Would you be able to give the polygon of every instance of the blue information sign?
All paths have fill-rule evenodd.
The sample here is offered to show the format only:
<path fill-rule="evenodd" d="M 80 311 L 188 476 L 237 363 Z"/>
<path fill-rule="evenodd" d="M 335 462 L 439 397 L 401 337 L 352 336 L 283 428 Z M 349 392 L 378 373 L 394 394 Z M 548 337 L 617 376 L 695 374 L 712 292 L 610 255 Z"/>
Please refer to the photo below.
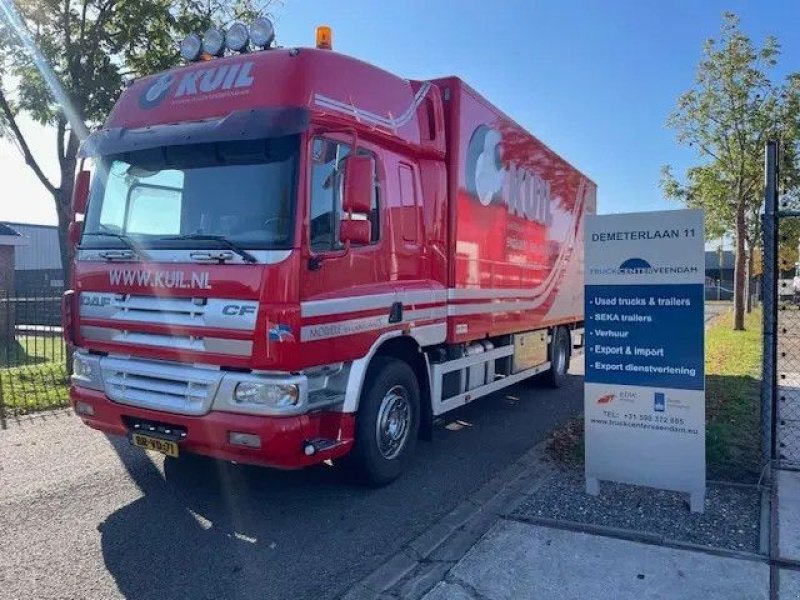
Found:
<path fill-rule="evenodd" d="M 597 493 L 601 479 L 688 492 L 692 511 L 702 511 L 705 492 L 704 303 L 704 228 L 702 211 L 686 210 L 648 213 L 594 216 L 586 217 L 585 242 L 585 412 L 587 492 Z"/>

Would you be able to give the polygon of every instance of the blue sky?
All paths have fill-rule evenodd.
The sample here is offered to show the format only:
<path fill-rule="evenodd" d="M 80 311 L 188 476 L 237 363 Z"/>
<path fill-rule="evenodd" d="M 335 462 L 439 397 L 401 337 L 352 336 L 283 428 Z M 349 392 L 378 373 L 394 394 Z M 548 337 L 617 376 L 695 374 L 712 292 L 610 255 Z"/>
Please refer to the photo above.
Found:
<path fill-rule="evenodd" d="M 670 162 L 679 173 L 695 159 L 691 150 L 679 147 L 664 123 L 679 94 L 691 85 L 704 39 L 718 35 L 723 10 L 732 10 L 741 16 L 743 29 L 759 44 L 769 34 L 778 36 L 784 50 L 777 73 L 784 75 L 792 66 L 800 71 L 800 2 L 793 0 L 734 1 L 704 0 L 622 0 L 477 1 L 408 0 L 388 3 L 371 0 L 286 0 L 275 11 L 278 42 L 283 45 L 313 45 L 315 25 L 326 23 L 333 28 L 335 50 L 355 56 L 406 77 L 422 79 L 457 74 L 598 183 L 600 212 L 625 212 L 678 207 L 664 200 L 658 187 L 660 165 Z M 0 178 L 25 194 L 24 202 L 1 201 L 0 219 L 51 223 L 56 220 L 50 202 L 12 148 L 0 141 Z M 25 121 L 34 146 L 50 169 L 55 165 L 50 136 Z"/>

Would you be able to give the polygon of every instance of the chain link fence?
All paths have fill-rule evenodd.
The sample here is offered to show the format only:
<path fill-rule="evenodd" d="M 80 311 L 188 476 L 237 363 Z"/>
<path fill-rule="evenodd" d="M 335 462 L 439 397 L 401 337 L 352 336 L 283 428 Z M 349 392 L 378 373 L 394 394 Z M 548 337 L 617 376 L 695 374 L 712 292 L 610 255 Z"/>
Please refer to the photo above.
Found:
<path fill-rule="evenodd" d="M 781 277 L 778 283 L 777 342 L 777 396 L 775 422 L 775 450 L 776 458 L 782 466 L 800 467 L 800 296 L 785 288 L 794 286 L 794 277 L 800 257 L 795 249 L 787 249 L 786 246 L 796 242 L 798 238 L 797 234 L 800 229 L 800 216 L 793 214 L 800 209 L 797 202 L 793 202 L 787 198 L 780 201 L 780 210 L 777 222 L 779 247 L 784 249 L 779 251 L 778 270 Z"/>
<path fill-rule="evenodd" d="M 54 290 L 51 289 L 25 296 L 0 296 L 0 427 L 5 428 L 8 420 L 42 410 L 68 406 L 67 352 L 62 334 L 61 319 L 61 295 Z"/>

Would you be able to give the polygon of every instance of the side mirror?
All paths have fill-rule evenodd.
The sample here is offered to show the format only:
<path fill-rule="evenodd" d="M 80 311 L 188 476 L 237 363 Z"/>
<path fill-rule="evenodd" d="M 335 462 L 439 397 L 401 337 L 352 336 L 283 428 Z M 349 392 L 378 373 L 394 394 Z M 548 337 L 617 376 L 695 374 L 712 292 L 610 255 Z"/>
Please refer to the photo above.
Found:
<path fill-rule="evenodd" d="M 365 245 L 370 243 L 371 239 L 371 223 L 367 220 L 343 219 L 340 224 L 340 241 L 346 245 Z"/>
<path fill-rule="evenodd" d="M 370 212 L 372 201 L 374 170 L 373 158 L 366 156 L 353 154 L 346 158 L 344 166 L 342 210 L 345 214 L 358 213 L 365 214 Z"/>
<path fill-rule="evenodd" d="M 89 171 L 80 170 L 77 175 L 73 191 L 72 204 L 72 209 L 74 214 L 85 214 L 88 202 L 90 186 L 90 180 L 91 176 Z"/>

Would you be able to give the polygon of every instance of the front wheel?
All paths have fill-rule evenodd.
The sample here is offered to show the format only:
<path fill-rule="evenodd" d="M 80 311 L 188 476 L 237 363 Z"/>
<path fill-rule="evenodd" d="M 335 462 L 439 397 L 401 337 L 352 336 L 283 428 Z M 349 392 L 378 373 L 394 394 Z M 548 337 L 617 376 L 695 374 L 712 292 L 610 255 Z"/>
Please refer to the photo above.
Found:
<path fill-rule="evenodd" d="M 563 327 L 559 327 L 552 333 L 553 337 L 550 346 L 549 356 L 551 365 L 549 370 L 545 373 L 545 379 L 549 386 L 554 388 L 558 388 L 562 386 L 566 380 L 566 376 L 569 364 L 570 348 L 570 335 L 568 330 Z"/>
<path fill-rule="evenodd" d="M 420 416 L 420 392 L 415 373 L 407 363 L 395 359 L 376 357 L 369 369 L 362 391 L 356 425 L 356 440 L 349 461 L 359 475 L 375 485 L 385 485 L 398 477 L 406 467 L 413 454 L 419 430 Z"/>

